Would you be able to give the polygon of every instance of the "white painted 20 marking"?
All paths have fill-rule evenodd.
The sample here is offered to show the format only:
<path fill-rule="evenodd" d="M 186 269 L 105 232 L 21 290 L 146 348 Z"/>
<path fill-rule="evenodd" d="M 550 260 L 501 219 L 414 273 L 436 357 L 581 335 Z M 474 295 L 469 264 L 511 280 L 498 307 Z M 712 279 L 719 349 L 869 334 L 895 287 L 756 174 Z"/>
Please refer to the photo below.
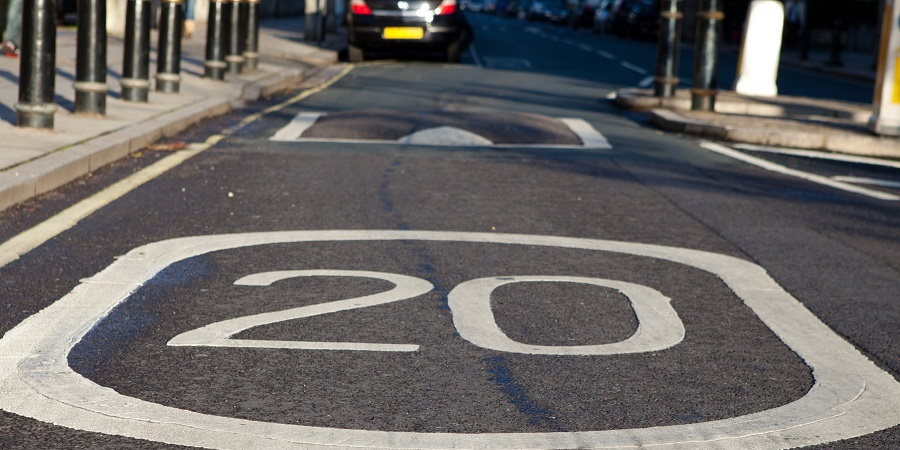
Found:
<path fill-rule="evenodd" d="M 454 323 L 461 337 L 479 347 L 505 352 L 548 355 L 604 355 L 656 351 L 672 347 L 683 340 L 685 332 L 682 322 L 670 304 L 670 299 L 654 289 L 636 284 L 595 278 L 550 276 L 514 276 L 481 278 L 461 283 L 449 293 L 448 299 Z M 490 294 L 500 286 L 522 282 L 561 282 L 587 284 L 615 289 L 627 297 L 631 303 L 638 321 L 638 328 L 632 336 L 621 342 L 606 344 L 567 346 L 547 346 L 524 344 L 511 339 L 497 326 L 490 302 Z M 394 284 L 394 288 L 378 294 L 241 317 L 218 322 L 180 334 L 167 343 L 171 346 L 197 346 L 275 348 L 313 350 L 343 350 L 411 352 L 419 350 L 419 345 L 408 344 L 362 343 L 231 339 L 234 335 L 251 328 L 280 322 L 390 303 L 414 298 L 433 290 L 432 284 L 426 280 L 405 275 L 378 272 L 335 270 L 307 270 L 265 272 L 246 276 L 236 281 L 234 285 L 255 286 L 269 286 L 275 282 L 291 278 L 306 277 L 358 277 L 384 280 Z"/>
<path fill-rule="evenodd" d="M 725 255 L 689 249 L 629 242 L 550 236 L 485 233 L 394 230 L 324 230 L 271 232 L 198 236 L 151 243 L 134 249 L 42 311 L 25 320 L 0 338 L 0 409 L 59 426 L 180 445 L 227 449 L 258 448 L 488 448 L 492 449 L 629 447 L 692 448 L 775 448 L 814 445 L 865 435 L 900 424 L 900 383 L 860 353 L 854 346 L 836 334 L 773 280 L 761 266 Z M 183 260 L 217 251 L 289 243 L 373 241 L 392 242 L 409 240 L 531 246 L 616 253 L 665 260 L 708 272 L 719 277 L 758 318 L 811 368 L 816 384 L 801 398 L 773 409 L 740 416 L 698 423 L 613 430 L 519 433 L 436 433 L 337 428 L 266 422 L 200 413 L 126 396 L 90 381 L 70 368 L 67 357 L 76 344 L 114 309 L 159 272 Z M 475 300 L 462 300 L 464 304 L 484 309 L 485 296 L 501 279 L 474 280 L 456 287 L 454 297 L 469 290 Z M 490 348 L 501 338 L 478 336 L 493 329 L 488 323 L 467 323 L 463 312 L 463 325 L 455 323 L 470 341 Z M 229 332 L 261 321 L 251 316 L 247 323 L 223 327 L 215 339 L 228 339 Z M 634 291 L 627 293 L 635 309 L 663 306 L 650 298 L 648 306 L 639 306 Z M 256 283 L 272 282 L 285 274 L 256 275 Z M 404 289 L 393 289 L 384 294 L 399 295 Z M 642 325 L 647 323 L 647 314 L 643 312 Z"/>

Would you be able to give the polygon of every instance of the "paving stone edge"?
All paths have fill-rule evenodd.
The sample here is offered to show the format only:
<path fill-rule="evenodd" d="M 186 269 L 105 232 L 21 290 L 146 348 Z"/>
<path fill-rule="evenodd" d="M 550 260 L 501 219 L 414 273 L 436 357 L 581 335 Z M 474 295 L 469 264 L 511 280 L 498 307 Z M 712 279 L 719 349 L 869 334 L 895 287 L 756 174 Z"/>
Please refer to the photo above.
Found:
<path fill-rule="evenodd" d="M 657 108 L 650 111 L 650 120 L 652 124 L 664 130 L 707 137 L 726 141 L 780 147 L 826 151 L 885 158 L 900 159 L 900 140 L 875 136 L 868 136 L 844 134 L 823 134 L 800 131 L 780 130 L 746 127 L 727 127 L 690 119 L 668 109 Z"/>
<path fill-rule="evenodd" d="M 0 173 L 0 211 L 66 184 L 103 166 L 123 158 L 151 144 L 161 138 L 174 135 L 202 120 L 229 112 L 243 104 L 301 84 L 306 78 L 318 72 L 314 67 L 280 72 L 243 86 L 240 97 L 217 96 L 167 112 L 145 121 L 137 123 L 48 154 Z"/>

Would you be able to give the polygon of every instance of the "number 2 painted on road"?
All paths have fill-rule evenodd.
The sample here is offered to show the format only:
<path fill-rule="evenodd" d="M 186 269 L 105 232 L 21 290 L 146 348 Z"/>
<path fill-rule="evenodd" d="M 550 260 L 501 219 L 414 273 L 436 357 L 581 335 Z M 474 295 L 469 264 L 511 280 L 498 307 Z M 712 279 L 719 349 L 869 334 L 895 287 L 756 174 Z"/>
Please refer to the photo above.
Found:
<path fill-rule="evenodd" d="M 449 293 L 448 298 L 454 324 L 462 338 L 479 347 L 500 351 L 529 354 L 554 355 L 603 355 L 657 351 L 672 347 L 683 340 L 685 332 L 682 322 L 670 304 L 670 299 L 652 288 L 631 283 L 595 278 L 555 276 L 483 277 L 462 283 Z M 525 344 L 511 339 L 497 326 L 490 303 L 490 294 L 500 286 L 519 282 L 562 282 L 586 284 L 615 289 L 629 299 L 638 321 L 638 327 L 634 334 L 624 341 L 606 344 L 565 346 L 549 346 Z M 378 272 L 337 270 L 296 270 L 257 273 L 237 280 L 234 285 L 255 286 L 267 286 L 284 279 L 306 277 L 353 277 L 385 280 L 395 285 L 392 289 L 376 294 L 272 312 L 250 315 L 222 321 L 180 334 L 167 343 L 171 346 L 198 346 L 333 350 L 413 352 L 419 350 L 419 345 L 351 342 L 294 341 L 234 339 L 230 337 L 251 328 L 284 321 L 385 304 L 413 298 L 431 291 L 434 287 L 430 282 L 411 276 Z"/>

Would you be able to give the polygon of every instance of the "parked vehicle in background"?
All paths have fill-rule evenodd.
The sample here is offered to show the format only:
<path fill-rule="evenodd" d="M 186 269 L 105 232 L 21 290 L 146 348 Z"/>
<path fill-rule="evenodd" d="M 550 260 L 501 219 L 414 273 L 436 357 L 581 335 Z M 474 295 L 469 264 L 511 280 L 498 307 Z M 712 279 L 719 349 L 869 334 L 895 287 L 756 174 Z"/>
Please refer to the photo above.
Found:
<path fill-rule="evenodd" d="M 534 0 L 531 4 L 526 14 L 527 20 L 540 21 L 544 21 L 558 24 L 565 23 L 568 17 L 568 10 L 566 4 L 561 0 Z"/>
<path fill-rule="evenodd" d="M 601 0 L 595 11 L 593 31 L 601 33 L 613 33 L 613 19 L 623 3 L 623 0 Z"/>
<path fill-rule="evenodd" d="M 653 39 L 656 37 L 658 26 L 659 7 L 658 0 L 623 0 L 621 4 L 614 14 L 612 22 L 612 32 L 617 35 L 642 39 Z"/>
<path fill-rule="evenodd" d="M 472 33 L 463 13 L 457 6 L 457 0 L 350 0 L 350 10 L 347 14 L 348 38 L 348 61 L 357 62 L 364 60 L 366 52 L 383 50 L 420 49 L 442 51 L 448 62 L 458 62 L 463 51 L 471 39 Z"/>
<path fill-rule="evenodd" d="M 592 29 L 593 27 L 594 17 L 599 4 L 599 0 L 584 0 L 577 8 L 577 12 L 572 23 L 574 28 L 581 28 Z"/>
<path fill-rule="evenodd" d="M 485 9 L 485 0 L 463 0 L 461 4 L 462 9 L 467 11 L 476 12 L 483 12 Z"/>

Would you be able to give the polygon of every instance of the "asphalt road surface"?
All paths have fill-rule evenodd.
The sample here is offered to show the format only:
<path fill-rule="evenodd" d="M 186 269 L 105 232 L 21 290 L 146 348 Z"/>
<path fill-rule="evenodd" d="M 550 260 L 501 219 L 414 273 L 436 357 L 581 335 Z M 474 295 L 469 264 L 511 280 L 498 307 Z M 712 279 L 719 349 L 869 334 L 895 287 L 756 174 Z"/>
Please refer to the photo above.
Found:
<path fill-rule="evenodd" d="M 310 448 L 318 446 L 397 448 L 574 448 L 661 445 L 683 448 L 896 448 L 900 442 L 900 250 L 900 169 L 892 162 L 823 160 L 773 149 L 735 148 L 657 132 L 635 115 L 621 114 L 605 97 L 616 88 L 637 85 L 653 56 L 653 46 L 477 15 L 475 45 L 461 65 L 385 60 L 332 70 L 333 86 L 291 101 L 294 92 L 197 126 L 178 138 L 205 150 L 100 208 L 0 270 L 0 448 Z M 0 215 L 0 234 L 4 241 L 39 224 L 78 201 L 168 155 L 152 151 Z M 822 77 L 821 89 L 862 96 L 866 87 Z M 771 162 L 787 171 L 755 166 L 739 155 Z"/>

